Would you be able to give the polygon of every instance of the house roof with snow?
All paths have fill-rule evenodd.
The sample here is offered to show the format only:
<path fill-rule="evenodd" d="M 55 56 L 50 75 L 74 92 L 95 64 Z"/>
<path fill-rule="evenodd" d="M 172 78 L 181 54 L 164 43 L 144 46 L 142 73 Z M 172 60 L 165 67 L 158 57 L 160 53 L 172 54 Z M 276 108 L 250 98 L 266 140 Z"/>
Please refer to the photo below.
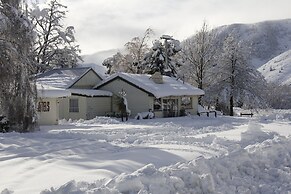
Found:
<path fill-rule="evenodd" d="M 184 96 L 203 95 L 205 94 L 203 90 L 197 88 L 187 83 L 184 83 L 176 78 L 165 76 L 161 77 L 163 78 L 163 83 L 161 84 L 155 83 L 152 78 L 152 75 L 144 74 L 135 74 L 121 73 L 117 73 L 113 75 L 104 80 L 95 86 L 96 90 L 107 84 L 117 79 L 120 79 L 146 92 L 156 97 L 157 98 L 175 96 Z"/>
<path fill-rule="evenodd" d="M 98 77 L 102 80 L 102 77 L 95 72 L 92 68 L 88 67 L 81 67 L 77 68 L 70 68 L 54 69 L 52 70 L 36 76 L 37 82 L 39 83 L 58 88 L 63 88 L 65 89 L 70 88 L 79 80 L 84 76 L 90 71 L 94 72 L 97 76 Z"/>
<path fill-rule="evenodd" d="M 71 96 L 71 93 L 65 89 L 59 88 L 54 87 L 38 83 L 36 84 L 37 92 L 38 97 L 43 98 L 56 98 L 67 97 Z"/>
<path fill-rule="evenodd" d="M 86 89 L 81 89 L 71 88 L 80 80 L 90 72 L 93 72 L 93 75 L 96 75 L 101 81 L 102 79 L 92 68 L 88 67 L 81 67 L 79 68 L 69 68 L 55 69 L 36 76 L 36 81 L 38 93 L 38 96 L 42 98 L 50 98 L 65 97 L 73 95 L 86 96 L 90 97 L 101 96 L 112 96 L 112 93 L 108 91 L 96 90 L 88 88 Z M 91 87 L 97 83 L 95 81 L 92 85 Z"/>

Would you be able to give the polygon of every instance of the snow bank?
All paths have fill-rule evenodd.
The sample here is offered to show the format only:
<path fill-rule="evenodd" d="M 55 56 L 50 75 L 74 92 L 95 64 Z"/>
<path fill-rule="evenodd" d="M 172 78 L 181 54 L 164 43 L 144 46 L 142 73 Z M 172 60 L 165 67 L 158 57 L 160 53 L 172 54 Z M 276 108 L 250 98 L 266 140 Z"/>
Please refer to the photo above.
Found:
<path fill-rule="evenodd" d="M 80 193 L 94 193 L 109 194 L 132 193 L 144 194 L 153 193 L 161 193 L 165 194 L 170 193 L 178 193 L 182 194 L 197 193 L 221 193 L 225 194 L 240 193 L 288 193 L 291 189 L 291 137 L 282 137 L 272 133 L 265 133 L 261 130 L 261 126 L 255 123 L 251 122 L 247 131 L 243 133 L 241 142 L 233 142 L 233 146 L 226 145 L 229 147 L 236 147 L 236 149 L 229 150 L 229 153 L 220 157 L 215 157 L 208 159 L 202 157 L 187 163 L 178 163 L 174 165 L 157 169 L 153 164 L 149 164 L 138 170 L 130 174 L 122 174 L 105 183 L 98 182 L 94 183 L 77 183 L 74 181 L 69 182 L 58 189 L 52 189 L 41 192 L 43 194 Z M 214 138 L 212 143 L 218 142 Z"/>
<path fill-rule="evenodd" d="M 121 122 L 116 118 L 102 116 L 98 116 L 93 119 L 89 120 L 80 119 L 78 120 L 74 120 L 68 119 L 70 120 L 63 119 L 59 121 L 59 124 L 62 125 L 68 125 L 72 124 L 81 125 L 90 125 L 95 124 L 93 125 L 104 124 L 121 124 Z"/>
<path fill-rule="evenodd" d="M 267 109 L 265 110 L 259 110 L 258 113 L 261 120 L 262 121 L 275 121 L 273 120 L 280 121 L 291 121 L 291 110 L 289 109 L 284 110 L 280 109 Z"/>

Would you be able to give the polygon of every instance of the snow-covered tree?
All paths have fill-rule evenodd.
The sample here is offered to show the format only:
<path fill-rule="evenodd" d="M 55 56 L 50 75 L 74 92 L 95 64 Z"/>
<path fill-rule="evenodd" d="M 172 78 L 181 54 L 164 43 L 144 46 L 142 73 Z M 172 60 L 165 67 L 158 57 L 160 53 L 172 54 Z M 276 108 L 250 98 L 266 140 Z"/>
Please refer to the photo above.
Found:
<path fill-rule="evenodd" d="M 208 95 L 212 98 L 216 98 L 216 100 L 227 104 L 227 108 L 229 115 L 233 116 L 233 106 L 247 106 L 253 108 L 265 104 L 263 97 L 265 93 L 266 89 L 266 83 L 262 75 L 255 69 L 250 65 L 248 58 L 248 48 L 242 47 L 241 43 L 236 41 L 235 36 L 229 35 L 224 42 L 222 51 L 216 67 L 211 70 L 215 72 L 215 82 L 213 82 L 211 87 L 208 88 Z"/>
<path fill-rule="evenodd" d="M 150 28 L 148 28 L 142 37 L 135 37 L 125 44 L 125 49 L 123 53 L 119 52 L 118 52 L 111 57 L 108 58 L 104 60 L 103 65 L 107 67 L 108 70 L 107 73 L 110 74 L 118 72 L 137 73 L 142 73 L 142 68 L 141 63 L 145 53 L 149 51 L 148 41 L 153 33 L 153 30 Z"/>
<path fill-rule="evenodd" d="M 119 72 L 126 72 L 131 73 L 128 68 L 133 64 L 133 59 L 128 55 L 123 55 L 122 53 L 118 52 L 117 53 L 113 55 L 114 56 L 108 58 L 103 61 L 102 65 L 106 67 L 107 67 L 107 74 L 111 74 Z"/>
<path fill-rule="evenodd" d="M 63 5 L 57 0 L 51 0 L 46 7 L 42 8 L 35 4 L 34 7 L 30 12 L 30 17 L 33 24 L 36 35 L 36 39 L 34 45 L 34 53 L 38 72 L 43 72 L 52 68 L 65 67 L 73 67 L 77 65 L 78 60 L 82 60 L 80 56 L 80 51 L 79 47 L 76 43 L 74 32 L 74 27 L 72 26 L 65 27 L 62 23 L 65 18 L 67 10 L 67 7 Z"/>
<path fill-rule="evenodd" d="M 33 71 L 33 67 L 30 58 L 31 48 L 33 39 L 32 34 L 31 25 L 25 14 L 21 8 L 20 0 L 11 1 L 1 0 L 0 3 L 0 19 L 1 17 L 0 26 L 0 73 L 0 114 L 4 114 L 10 121 L 12 130 L 23 132 L 31 131 L 34 127 L 33 122 L 35 114 L 34 101 L 34 96 L 35 92 L 33 84 L 30 82 L 29 77 Z"/>
<path fill-rule="evenodd" d="M 133 64 L 134 67 L 130 68 L 133 70 L 133 73 L 142 73 L 142 66 L 141 64 L 145 53 L 149 51 L 148 41 L 154 33 L 152 29 L 150 28 L 148 28 L 142 37 L 135 37 L 129 42 L 125 44 L 126 50 L 131 57 L 133 61 L 132 60 Z"/>
<path fill-rule="evenodd" d="M 192 37 L 185 40 L 182 44 L 182 50 L 181 55 L 185 63 L 183 67 L 182 72 L 189 83 L 197 84 L 198 88 L 203 89 L 208 84 L 206 79 L 210 76 L 209 71 L 213 65 L 214 61 L 215 51 L 216 49 L 214 41 L 216 36 L 210 31 L 208 26 L 206 22 L 204 22 L 202 28 Z"/>
<path fill-rule="evenodd" d="M 144 60 L 142 63 L 144 67 L 144 72 L 147 73 L 152 74 L 156 72 L 160 72 L 162 75 L 166 75 L 170 76 L 177 77 L 177 69 L 181 64 L 176 60 L 175 55 L 180 51 L 181 51 L 180 43 L 179 41 L 172 38 L 171 36 L 167 35 L 163 35 L 160 40 L 156 40 L 153 44 L 153 46 L 149 52 L 145 54 Z M 164 42 L 161 41 L 164 40 Z"/>

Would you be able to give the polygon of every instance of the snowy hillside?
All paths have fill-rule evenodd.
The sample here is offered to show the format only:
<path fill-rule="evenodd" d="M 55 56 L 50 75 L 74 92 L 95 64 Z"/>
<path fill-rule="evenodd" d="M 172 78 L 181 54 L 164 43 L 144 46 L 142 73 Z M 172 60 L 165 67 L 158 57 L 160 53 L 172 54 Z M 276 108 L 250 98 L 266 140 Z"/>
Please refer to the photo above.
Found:
<path fill-rule="evenodd" d="M 251 58 L 253 65 L 257 68 L 266 63 L 273 58 L 277 56 L 286 51 L 291 49 L 291 19 L 286 19 L 284 20 L 267 21 L 258 23 L 250 24 L 235 24 L 223 26 L 213 29 L 217 34 L 219 44 L 222 44 L 222 42 L 228 34 L 232 33 L 245 43 L 247 46 L 252 48 Z"/>
<path fill-rule="evenodd" d="M 273 82 L 278 83 L 281 85 L 290 85 L 291 87 L 291 50 L 289 50 L 274 58 L 262 66 L 258 69 L 264 76 L 268 82 Z"/>

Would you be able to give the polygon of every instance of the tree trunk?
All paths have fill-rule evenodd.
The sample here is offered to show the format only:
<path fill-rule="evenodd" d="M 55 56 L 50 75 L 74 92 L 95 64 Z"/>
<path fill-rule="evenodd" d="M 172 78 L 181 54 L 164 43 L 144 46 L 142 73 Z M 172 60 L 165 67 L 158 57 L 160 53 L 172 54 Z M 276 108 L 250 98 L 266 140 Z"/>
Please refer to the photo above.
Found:
<path fill-rule="evenodd" d="M 230 105 L 229 110 L 229 114 L 230 116 L 234 116 L 234 111 L 233 110 L 234 104 L 233 99 L 233 95 L 230 96 L 229 107 Z"/>

